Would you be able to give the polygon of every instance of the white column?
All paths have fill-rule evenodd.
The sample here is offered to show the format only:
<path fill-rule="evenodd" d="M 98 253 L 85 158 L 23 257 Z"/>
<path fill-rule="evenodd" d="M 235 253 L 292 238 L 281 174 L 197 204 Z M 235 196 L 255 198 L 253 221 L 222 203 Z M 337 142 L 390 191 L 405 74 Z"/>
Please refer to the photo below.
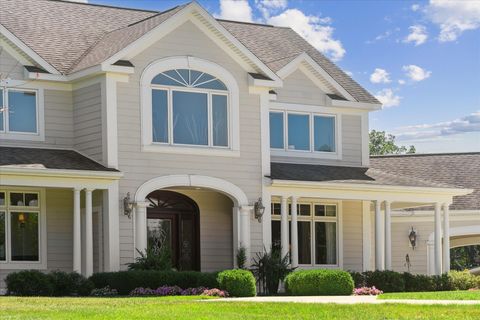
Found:
<path fill-rule="evenodd" d="M 444 216 L 443 245 L 443 272 L 449 272 L 450 270 L 450 232 L 449 211 L 449 206 L 446 202 L 443 205 Z"/>
<path fill-rule="evenodd" d="M 389 201 L 385 201 L 385 234 L 385 269 L 388 270 L 392 270 L 392 266 L 391 262 L 392 258 L 392 254 L 391 249 L 392 251 L 391 241 L 392 237 L 391 236 L 391 204 Z"/>
<path fill-rule="evenodd" d="M 88 277 L 93 274 L 93 236 L 92 213 L 92 189 L 86 189 L 85 192 L 85 276 Z"/>
<path fill-rule="evenodd" d="M 442 273 L 442 247 L 441 243 L 442 239 L 441 228 L 441 207 L 440 203 L 435 203 L 435 209 L 434 226 L 435 224 L 434 233 L 434 248 L 435 274 L 437 275 L 441 275 Z"/>
<path fill-rule="evenodd" d="M 381 201 L 377 200 L 375 203 L 375 270 L 383 270 L 383 251 L 384 245 L 383 245 L 382 222 Z"/>
<path fill-rule="evenodd" d="M 246 255 L 246 267 L 250 267 L 251 258 L 250 260 L 251 253 L 250 230 L 250 221 L 251 213 L 253 208 L 250 206 L 240 206 L 240 242 L 243 247 L 245 247 Z"/>
<path fill-rule="evenodd" d="M 298 243 L 298 237 L 297 216 L 297 197 L 293 196 L 291 198 L 291 231 L 290 229 L 291 235 L 291 261 L 292 267 L 298 267 L 298 250 L 299 252 Z"/>
<path fill-rule="evenodd" d="M 82 256 L 81 249 L 81 212 L 80 195 L 81 189 L 75 188 L 73 192 L 74 193 L 73 198 L 73 271 L 81 274 L 82 270 L 81 269 L 81 254 Z"/>
<path fill-rule="evenodd" d="M 104 270 L 110 272 L 119 271 L 120 267 L 120 258 L 119 235 L 119 223 L 120 207 L 118 181 L 114 181 L 108 189 L 103 191 L 103 230 L 104 252 Z"/>
<path fill-rule="evenodd" d="M 148 202 L 137 202 L 135 209 L 135 258 L 139 255 L 138 251 L 142 252 L 146 252 L 147 246 L 147 210 Z"/>
<path fill-rule="evenodd" d="M 281 198 L 281 249 L 282 259 L 289 251 L 289 238 L 288 213 L 287 198 L 283 196 Z"/>

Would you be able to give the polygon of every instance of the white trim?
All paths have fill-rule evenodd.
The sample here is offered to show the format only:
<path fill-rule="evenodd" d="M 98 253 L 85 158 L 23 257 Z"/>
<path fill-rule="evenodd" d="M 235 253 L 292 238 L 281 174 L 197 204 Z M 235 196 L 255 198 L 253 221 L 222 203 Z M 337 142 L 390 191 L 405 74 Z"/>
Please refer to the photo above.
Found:
<path fill-rule="evenodd" d="M 153 62 L 145 68 L 141 76 L 140 85 L 141 120 L 142 134 L 142 150 L 149 152 L 158 152 L 188 154 L 206 155 L 231 156 L 235 157 L 239 156 L 240 148 L 239 107 L 239 88 L 235 79 L 231 73 L 219 65 L 210 61 L 188 56 L 179 56 L 175 57 L 163 58 Z M 228 89 L 228 103 L 229 125 L 228 127 L 230 139 L 229 148 L 222 147 L 165 145 L 158 144 L 153 142 L 152 131 L 152 96 L 151 92 L 152 88 L 151 83 L 152 79 L 161 72 L 172 69 L 189 69 L 196 70 L 210 74 L 224 82 Z M 171 124 L 169 129 L 171 132 Z"/>
<path fill-rule="evenodd" d="M 381 104 L 368 103 L 364 102 L 351 101 L 343 100 L 334 100 L 327 96 L 326 98 L 327 100 L 327 105 L 331 105 L 332 107 L 343 108 L 351 108 L 364 110 L 373 111 L 379 110 L 383 109 Z"/>
<path fill-rule="evenodd" d="M 135 70 L 134 67 L 129 67 L 110 65 L 98 65 L 85 69 L 66 75 L 43 73 L 31 72 L 25 71 L 25 77 L 29 79 L 36 80 L 52 81 L 61 82 L 69 82 L 79 80 L 83 78 L 106 73 L 110 73 L 115 74 L 119 76 L 127 76 L 134 73 Z"/>
<path fill-rule="evenodd" d="M 287 102 L 275 101 L 270 100 L 269 102 L 271 109 L 286 110 L 296 111 L 303 112 L 309 112 L 313 113 L 317 112 L 319 113 L 340 114 L 357 115 L 368 114 L 367 111 L 351 108 L 340 108 L 336 107 L 328 106 L 328 104 L 324 105 L 320 105 L 304 104 Z"/>
<path fill-rule="evenodd" d="M 101 114 L 102 126 L 102 147 L 103 163 L 112 168 L 118 168 L 118 140 L 117 117 L 117 80 L 108 74 L 107 73 L 101 83 L 101 90 L 102 110 Z"/>
<path fill-rule="evenodd" d="M 371 261 L 372 247 L 371 249 L 372 241 L 372 236 L 371 238 L 372 231 L 370 203 L 369 201 L 362 201 L 362 245 L 363 271 L 370 271 L 372 268 Z"/>
<path fill-rule="evenodd" d="M 34 64 L 34 60 L 23 52 L 17 49 L 13 46 L 7 41 L 0 36 L 0 47 L 5 50 L 6 54 L 7 53 L 19 62 L 23 66 L 32 65 Z"/>
<path fill-rule="evenodd" d="M 369 136 L 369 115 L 365 113 L 361 115 L 361 133 L 362 143 L 361 147 L 362 159 L 362 166 L 367 167 L 370 165 L 369 142 L 370 141 Z"/>
<path fill-rule="evenodd" d="M 197 187 L 211 189 L 222 193 L 226 195 L 234 201 L 234 205 L 239 207 L 248 206 L 248 199 L 245 193 L 237 186 L 225 180 L 219 178 L 200 175 L 170 175 L 166 176 L 162 176 L 154 178 L 145 182 L 136 190 L 135 197 L 135 202 L 144 202 L 146 197 L 150 192 L 161 189 L 173 187 Z"/>

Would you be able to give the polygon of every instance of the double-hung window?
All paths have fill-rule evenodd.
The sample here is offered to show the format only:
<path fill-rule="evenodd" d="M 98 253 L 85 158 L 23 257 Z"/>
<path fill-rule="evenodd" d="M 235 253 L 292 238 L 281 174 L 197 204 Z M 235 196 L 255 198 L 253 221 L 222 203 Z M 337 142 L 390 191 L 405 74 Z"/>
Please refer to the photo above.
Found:
<path fill-rule="evenodd" d="M 39 135 L 39 119 L 38 96 L 36 90 L 31 90 L 12 88 L 0 88 L 0 133 L 7 135 Z"/>
<path fill-rule="evenodd" d="M 315 153 L 320 154 L 335 154 L 337 151 L 337 120 L 335 115 L 281 111 L 270 111 L 270 146 L 272 150 L 294 151 Z"/>
<path fill-rule="evenodd" d="M 41 262 L 40 225 L 41 215 L 40 192 L 34 191 L 8 190 L 0 190 L 0 264 L 7 263 L 7 268 L 11 265 L 21 265 L 26 263 L 30 267 Z"/>
<path fill-rule="evenodd" d="M 302 202 L 297 204 L 298 255 L 298 261 L 299 265 L 310 266 L 318 266 L 323 265 L 334 266 L 338 265 L 338 205 L 333 203 L 313 202 Z M 272 246 L 281 246 L 281 204 L 273 201 L 271 210 L 272 216 Z M 291 235 L 291 206 L 290 203 L 288 207 L 289 215 L 289 227 L 288 234 Z"/>
<path fill-rule="evenodd" d="M 152 95 L 152 143 L 157 144 L 192 146 L 199 146 L 217 148 L 230 148 L 229 119 L 229 94 L 226 86 L 221 80 L 207 73 L 189 69 L 175 69 L 162 72 L 153 78 L 151 83 Z"/>

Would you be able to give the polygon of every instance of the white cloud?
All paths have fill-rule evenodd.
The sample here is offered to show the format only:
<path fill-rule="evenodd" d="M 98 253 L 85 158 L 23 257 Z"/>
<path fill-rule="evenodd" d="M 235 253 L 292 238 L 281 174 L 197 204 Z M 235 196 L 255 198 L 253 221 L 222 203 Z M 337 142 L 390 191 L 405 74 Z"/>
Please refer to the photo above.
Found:
<path fill-rule="evenodd" d="M 268 23 L 279 26 L 286 26 L 290 27 L 311 43 L 314 47 L 331 58 L 335 61 L 340 60 L 345 54 L 345 50 L 341 42 L 333 38 L 333 34 L 334 28 L 325 24 L 330 23 L 331 19 L 327 17 L 323 18 L 311 15 L 306 15 L 301 11 L 297 9 L 288 9 L 283 12 L 275 16 L 269 17 L 267 20 Z"/>
<path fill-rule="evenodd" d="M 428 139 L 473 132 L 478 132 L 480 138 L 480 111 L 477 111 L 469 115 L 454 120 L 430 124 L 425 124 L 402 127 L 396 129 L 395 131 L 400 133 L 395 135 L 399 139 L 403 140 Z"/>
<path fill-rule="evenodd" d="M 407 66 L 403 66 L 403 70 L 405 71 L 405 75 L 413 81 L 417 82 L 422 81 L 430 77 L 432 71 L 428 71 L 418 66 L 414 65 L 409 65 Z"/>
<path fill-rule="evenodd" d="M 406 80 L 400 79 L 398 80 L 398 84 L 403 85 L 407 82 L 404 81 Z"/>
<path fill-rule="evenodd" d="M 461 1 L 437 0 L 430 0 L 430 3 L 425 7 L 425 12 L 428 19 L 440 27 L 440 33 L 438 38 L 440 42 L 455 41 L 464 31 L 473 30 L 480 28 L 480 1 L 468 0 Z"/>
<path fill-rule="evenodd" d="M 348 70 L 343 70 L 348 76 L 353 77 L 353 72 L 352 72 Z"/>
<path fill-rule="evenodd" d="M 264 19 L 268 19 L 272 14 L 277 13 L 281 10 L 286 9 L 286 8 L 288 4 L 287 0 L 255 0 L 255 4 L 258 10 L 261 12 Z"/>
<path fill-rule="evenodd" d="M 374 72 L 370 75 L 370 81 L 373 83 L 387 83 L 391 82 L 390 77 L 389 79 L 389 74 L 386 70 L 379 68 L 375 68 Z"/>
<path fill-rule="evenodd" d="M 419 10 L 420 9 L 420 5 L 418 4 L 414 4 L 411 6 L 411 10 L 415 12 Z"/>
<path fill-rule="evenodd" d="M 399 106 L 401 97 L 395 94 L 392 89 L 387 88 L 380 91 L 375 95 L 375 99 L 376 98 L 382 103 L 383 107 L 387 107 L 386 108 L 390 107 Z"/>
<path fill-rule="evenodd" d="M 428 34 L 425 26 L 419 25 L 414 25 L 409 27 L 410 33 L 403 41 L 403 42 L 407 43 L 411 43 L 412 42 L 417 46 L 422 44 L 425 43 L 428 38 Z"/>
<path fill-rule="evenodd" d="M 252 9 L 249 4 L 247 0 L 220 0 L 220 13 L 217 18 L 239 21 L 251 22 L 253 21 L 252 14 Z"/>

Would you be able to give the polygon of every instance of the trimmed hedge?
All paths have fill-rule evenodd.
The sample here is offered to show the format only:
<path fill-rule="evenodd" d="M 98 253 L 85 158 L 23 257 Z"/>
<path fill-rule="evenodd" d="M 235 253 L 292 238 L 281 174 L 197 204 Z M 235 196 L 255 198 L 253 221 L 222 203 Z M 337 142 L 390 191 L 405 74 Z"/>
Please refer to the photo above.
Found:
<path fill-rule="evenodd" d="M 218 283 L 216 277 L 217 273 L 205 273 L 193 271 L 165 271 L 143 270 L 132 270 L 130 271 L 110 272 L 98 273 L 94 274 L 89 278 L 97 289 L 103 288 L 108 286 L 112 289 L 116 289 L 120 295 L 127 295 L 133 290 L 138 287 L 151 288 L 157 288 L 163 286 L 177 286 L 183 288 L 201 287 L 212 288 L 218 288 Z"/>
<path fill-rule="evenodd" d="M 73 272 L 69 273 L 58 271 L 54 271 L 47 274 L 36 270 L 27 270 L 11 273 L 4 279 L 7 286 L 7 294 L 19 296 L 88 296 L 93 288 L 93 283 L 86 279 L 82 275 Z"/>
<path fill-rule="evenodd" d="M 405 281 L 402 274 L 400 273 L 388 270 L 382 271 L 370 271 L 364 272 L 366 285 L 368 287 L 376 286 L 375 287 L 381 289 L 384 293 L 393 292 L 401 292 L 405 291 Z"/>
<path fill-rule="evenodd" d="M 219 284 L 219 288 L 228 292 L 230 296 L 237 297 L 252 297 L 256 295 L 256 282 L 252 272 L 246 270 L 238 269 L 232 270 L 226 270 L 219 273 L 217 279 Z"/>
<path fill-rule="evenodd" d="M 354 282 L 350 274 L 347 272 L 339 270 L 332 270 L 321 269 L 317 270 L 303 270 L 290 273 L 286 278 L 285 283 L 288 294 L 301 296 L 312 295 L 351 295 L 354 288 Z"/>

